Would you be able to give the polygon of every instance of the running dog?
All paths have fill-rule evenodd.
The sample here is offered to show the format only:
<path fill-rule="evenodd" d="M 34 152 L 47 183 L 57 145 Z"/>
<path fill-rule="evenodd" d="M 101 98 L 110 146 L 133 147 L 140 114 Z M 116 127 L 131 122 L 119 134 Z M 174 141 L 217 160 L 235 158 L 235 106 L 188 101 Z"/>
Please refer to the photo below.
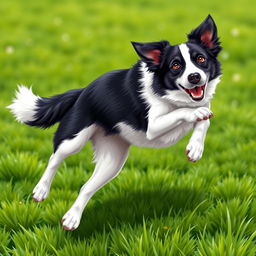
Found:
<path fill-rule="evenodd" d="M 170 45 L 168 41 L 164 41 L 145 43 L 131 42 L 140 59 L 132 68 L 112 71 L 101 76 L 85 88 L 72 90 L 49 98 L 34 95 L 31 89 L 24 86 L 19 86 L 16 96 L 9 108 L 17 120 L 28 125 L 47 128 L 59 121 L 59 125 L 54 137 L 54 151 L 49 160 L 48 165 L 43 175 L 33 191 L 33 197 L 35 201 L 43 201 L 48 195 L 52 181 L 58 167 L 65 158 L 80 151 L 88 140 L 92 142 L 94 153 L 95 169 L 90 179 L 83 185 L 75 202 L 62 219 L 64 229 L 73 230 L 78 227 L 84 209 L 90 198 L 103 186 L 119 174 L 127 158 L 130 145 L 155 148 L 168 147 L 175 144 L 193 128 L 193 132 L 186 149 L 188 160 L 195 162 L 202 157 L 204 142 L 212 113 L 210 109 L 210 103 L 221 75 L 220 64 L 216 57 L 221 49 L 216 26 L 210 14 L 203 22 L 188 35 L 188 42 L 177 45 Z"/>

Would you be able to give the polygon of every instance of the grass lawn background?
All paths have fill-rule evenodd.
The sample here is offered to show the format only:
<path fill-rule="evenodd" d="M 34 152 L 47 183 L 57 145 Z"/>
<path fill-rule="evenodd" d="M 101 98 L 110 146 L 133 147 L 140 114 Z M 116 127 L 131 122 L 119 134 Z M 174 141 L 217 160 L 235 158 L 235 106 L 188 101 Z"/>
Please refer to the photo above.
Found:
<path fill-rule="evenodd" d="M 144 0 L 88 1 L 63 1 L 0 0 L 0 67 L 0 212 L 0 255 L 135 255 L 210 255 L 248 256 L 256 254 L 255 152 L 256 142 L 255 116 L 256 80 L 256 35 L 255 0 L 235 1 L 187 1 Z M 32 85 L 35 93 L 41 96 L 50 96 L 71 89 L 83 87 L 102 74 L 113 69 L 128 68 L 135 63 L 138 58 L 129 41 L 154 41 L 166 39 L 172 44 L 184 42 L 188 33 L 203 21 L 210 12 L 218 26 L 223 48 L 220 58 L 223 65 L 223 75 L 212 104 L 214 114 L 206 141 L 203 159 L 194 164 L 186 161 L 185 150 L 189 135 L 173 147 L 164 149 L 150 149 L 131 147 L 129 157 L 120 175 L 102 189 L 91 199 L 84 212 L 79 228 L 73 232 L 64 231 L 60 224 L 60 219 L 73 203 L 81 186 L 90 176 L 93 169 L 91 148 L 89 143 L 80 153 L 70 157 L 61 166 L 54 180 L 49 198 L 44 202 L 39 204 L 32 202 L 31 193 L 44 170 L 52 150 L 52 137 L 56 127 L 44 131 L 17 123 L 5 107 L 11 102 L 17 84 Z"/>

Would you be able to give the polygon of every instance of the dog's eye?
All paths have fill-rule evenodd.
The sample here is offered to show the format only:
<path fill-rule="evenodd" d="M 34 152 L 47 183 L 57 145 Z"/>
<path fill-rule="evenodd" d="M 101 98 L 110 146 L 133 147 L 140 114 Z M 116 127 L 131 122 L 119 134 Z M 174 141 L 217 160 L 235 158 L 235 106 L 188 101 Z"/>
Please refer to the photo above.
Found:
<path fill-rule="evenodd" d="M 170 68 L 174 70 L 177 70 L 181 68 L 181 65 L 178 63 L 173 63 Z"/>
<path fill-rule="evenodd" d="M 204 56 L 200 55 L 199 55 L 196 60 L 198 64 L 199 63 L 204 63 L 206 60 Z"/>

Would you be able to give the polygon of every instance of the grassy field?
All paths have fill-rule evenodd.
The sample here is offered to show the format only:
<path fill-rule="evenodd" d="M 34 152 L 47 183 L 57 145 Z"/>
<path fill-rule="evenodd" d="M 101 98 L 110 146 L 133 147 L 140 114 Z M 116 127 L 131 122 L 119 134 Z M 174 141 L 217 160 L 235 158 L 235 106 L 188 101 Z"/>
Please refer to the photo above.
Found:
<path fill-rule="evenodd" d="M 171 1 L 163 0 L 67 1 L 0 0 L 0 26 L 1 30 L 0 49 L 0 87 L 1 91 L 0 104 L 0 255 L 58 255 L 62 256 L 79 255 L 154 256 L 161 255 L 256 256 L 256 212 L 255 185 L 256 167 L 255 160 L 256 146 L 255 113 L 256 65 L 255 0 L 235 1 L 202 1 L 198 0 Z M 82 152 L 67 159 L 60 168 L 54 180 L 49 198 L 41 204 L 32 202 L 31 191 L 43 172 L 52 150 L 52 135 L 57 126 L 44 131 L 18 124 L 5 107 L 11 102 L 17 84 L 32 85 L 35 93 L 41 96 L 50 96 L 70 89 L 83 87 L 100 75 L 110 70 L 129 67 L 138 59 L 129 41 L 155 41 L 167 38 L 173 45 L 185 41 L 185 36 L 208 15 L 212 14 L 218 26 L 223 48 L 220 59 L 223 64 L 223 76 L 212 104 L 214 115 L 206 141 L 203 159 L 196 163 L 187 162 L 185 149 L 189 136 L 184 137 L 176 146 L 165 149 L 148 149 L 132 147 L 129 158 L 121 174 L 97 193 L 90 201 L 84 213 L 79 228 L 73 232 L 63 231 L 60 220 L 77 196 L 80 186 L 89 178 L 93 169 L 91 148 L 89 143 Z"/>

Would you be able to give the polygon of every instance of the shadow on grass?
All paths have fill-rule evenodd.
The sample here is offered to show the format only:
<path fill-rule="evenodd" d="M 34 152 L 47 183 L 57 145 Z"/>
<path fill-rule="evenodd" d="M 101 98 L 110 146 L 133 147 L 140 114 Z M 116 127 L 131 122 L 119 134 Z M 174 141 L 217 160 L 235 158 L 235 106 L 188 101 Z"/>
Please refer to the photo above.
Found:
<path fill-rule="evenodd" d="M 104 231 L 109 232 L 110 228 L 116 228 L 126 224 L 133 226 L 143 224 L 143 219 L 159 218 L 167 216 L 174 216 L 178 214 L 181 214 L 188 210 L 193 210 L 205 199 L 206 195 L 200 190 L 184 188 L 174 188 L 167 190 L 149 190 L 127 191 L 119 196 L 102 202 L 94 202 L 94 205 L 85 209 L 80 225 L 78 229 L 72 233 L 73 236 L 80 239 L 89 238 L 96 233 L 101 233 Z"/>

